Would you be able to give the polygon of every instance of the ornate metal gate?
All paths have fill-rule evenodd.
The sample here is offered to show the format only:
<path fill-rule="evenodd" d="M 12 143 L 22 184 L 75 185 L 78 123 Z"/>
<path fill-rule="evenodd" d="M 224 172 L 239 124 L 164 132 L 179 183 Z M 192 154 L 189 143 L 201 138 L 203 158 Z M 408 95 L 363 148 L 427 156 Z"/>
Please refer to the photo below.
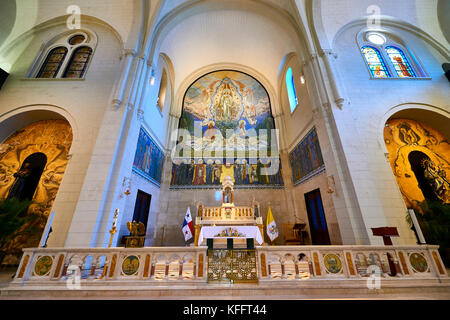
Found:
<path fill-rule="evenodd" d="M 230 250 L 222 249 L 210 249 L 208 252 L 208 283 L 257 283 L 258 279 L 257 273 L 256 250 L 242 249 L 234 249 Z"/>

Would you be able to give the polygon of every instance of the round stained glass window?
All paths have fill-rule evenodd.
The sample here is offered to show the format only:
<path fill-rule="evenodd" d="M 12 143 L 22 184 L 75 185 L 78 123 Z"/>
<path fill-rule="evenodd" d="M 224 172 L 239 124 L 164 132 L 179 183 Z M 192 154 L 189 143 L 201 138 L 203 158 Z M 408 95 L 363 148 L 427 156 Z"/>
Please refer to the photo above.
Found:
<path fill-rule="evenodd" d="M 367 35 L 367 39 L 372 43 L 376 45 L 382 45 L 386 42 L 386 38 L 380 34 L 376 33 L 370 33 Z"/>
<path fill-rule="evenodd" d="M 77 45 L 84 42 L 86 38 L 85 37 L 84 35 L 76 35 L 72 37 L 69 40 L 69 44 L 72 45 Z"/>

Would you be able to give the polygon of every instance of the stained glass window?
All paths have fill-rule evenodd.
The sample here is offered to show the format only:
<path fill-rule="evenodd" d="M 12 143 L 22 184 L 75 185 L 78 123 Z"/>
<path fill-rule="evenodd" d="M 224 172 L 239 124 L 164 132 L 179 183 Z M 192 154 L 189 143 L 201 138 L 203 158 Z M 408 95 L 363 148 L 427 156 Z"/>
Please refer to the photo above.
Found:
<path fill-rule="evenodd" d="M 80 44 L 86 40 L 85 36 L 81 35 L 76 35 L 72 37 L 68 41 L 70 45 L 76 45 Z"/>
<path fill-rule="evenodd" d="M 37 78 L 54 78 L 56 77 L 61 66 L 68 52 L 67 48 L 63 47 L 58 47 L 51 50 L 48 55 L 46 59 L 37 76 Z"/>
<path fill-rule="evenodd" d="M 92 49 L 89 47 L 81 47 L 76 49 L 72 56 L 71 60 L 65 72 L 64 78 L 82 78 L 86 69 L 92 53 Z"/>
<path fill-rule="evenodd" d="M 298 99 L 296 93 L 293 75 L 292 69 L 290 68 L 289 68 L 286 74 L 286 82 L 288 95 L 291 109 L 292 113 L 295 109 L 298 103 Z"/>
<path fill-rule="evenodd" d="M 386 46 L 386 51 L 399 77 L 403 78 L 408 77 L 416 77 L 416 75 L 413 69 L 405 55 L 403 51 L 395 47 L 389 46 L 387 48 Z"/>
<path fill-rule="evenodd" d="M 369 46 L 366 46 L 361 49 L 363 53 L 369 67 L 371 73 L 374 78 L 389 78 L 390 74 L 380 53 L 377 49 L 374 48 Z"/>

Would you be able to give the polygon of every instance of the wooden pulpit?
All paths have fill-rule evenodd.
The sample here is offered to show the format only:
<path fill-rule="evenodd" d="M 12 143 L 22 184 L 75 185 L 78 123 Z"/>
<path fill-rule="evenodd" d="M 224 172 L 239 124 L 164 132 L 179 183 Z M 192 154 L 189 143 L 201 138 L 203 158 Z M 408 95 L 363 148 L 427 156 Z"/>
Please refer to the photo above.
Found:
<path fill-rule="evenodd" d="M 389 246 L 393 245 L 392 241 L 390 237 L 399 237 L 399 235 L 398 231 L 396 227 L 381 227 L 379 228 L 371 228 L 373 233 L 373 236 L 382 236 L 385 245 L 389 245 Z"/>

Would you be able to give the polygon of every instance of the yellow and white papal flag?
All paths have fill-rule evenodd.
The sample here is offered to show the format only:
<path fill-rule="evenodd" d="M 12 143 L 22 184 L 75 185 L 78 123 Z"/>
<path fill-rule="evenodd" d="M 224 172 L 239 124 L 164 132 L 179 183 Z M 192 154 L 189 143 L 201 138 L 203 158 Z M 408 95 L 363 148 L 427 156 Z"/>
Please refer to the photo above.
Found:
<path fill-rule="evenodd" d="M 272 242 L 279 236 L 278 231 L 278 229 L 275 220 L 274 220 L 270 206 L 269 206 L 266 225 L 266 230 L 267 234 Z"/>

